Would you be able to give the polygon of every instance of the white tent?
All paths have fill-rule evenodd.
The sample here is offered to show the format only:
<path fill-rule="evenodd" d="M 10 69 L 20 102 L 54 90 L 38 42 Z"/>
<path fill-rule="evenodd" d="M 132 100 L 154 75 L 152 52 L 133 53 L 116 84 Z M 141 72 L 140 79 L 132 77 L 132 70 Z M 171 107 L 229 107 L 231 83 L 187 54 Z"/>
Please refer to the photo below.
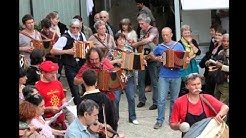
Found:
<path fill-rule="evenodd" d="M 229 0 L 180 0 L 182 5 L 182 10 L 202 10 L 219 9 L 228 9 L 229 7 Z"/>

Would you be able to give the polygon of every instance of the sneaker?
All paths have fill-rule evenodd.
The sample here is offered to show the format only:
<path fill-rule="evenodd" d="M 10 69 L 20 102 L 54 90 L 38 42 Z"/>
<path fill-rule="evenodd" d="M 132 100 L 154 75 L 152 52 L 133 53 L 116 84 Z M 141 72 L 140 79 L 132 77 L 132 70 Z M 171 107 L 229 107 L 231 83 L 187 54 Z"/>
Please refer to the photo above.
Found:
<path fill-rule="evenodd" d="M 141 102 L 140 101 L 137 105 L 137 107 L 141 107 L 145 106 L 145 103 Z"/>
<path fill-rule="evenodd" d="M 138 125 L 139 123 L 136 119 L 132 121 L 129 121 L 135 125 Z"/>
<path fill-rule="evenodd" d="M 157 105 L 154 105 L 154 104 L 148 108 L 150 109 L 148 110 L 153 110 L 157 109 Z"/>
<path fill-rule="evenodd" d="M 154 129 L 158 129 L 163 126 L 162 125 L 162 124 L 157 122 L 156 123 L 154 126 Z"/>

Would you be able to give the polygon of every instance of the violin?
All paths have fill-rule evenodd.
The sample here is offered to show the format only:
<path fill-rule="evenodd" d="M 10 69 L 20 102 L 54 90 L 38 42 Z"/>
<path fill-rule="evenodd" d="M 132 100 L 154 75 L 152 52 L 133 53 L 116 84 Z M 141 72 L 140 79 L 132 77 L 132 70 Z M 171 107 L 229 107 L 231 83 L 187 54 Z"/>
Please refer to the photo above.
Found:
<path fill-rule="evenodd" d="M 99 122 L 96 122 L 94 123 L 88 127 L 88 131 L 91 133 L 95 133 L 93 134 L 97 133 L 102 135 L 106 137 L 106 138 L 108 137 L 112 138 L 113 137 L 116 135 L 118 135 L 118 134 L 115 130 L 111 129 L 113 128 L 109 125 L 107 123 L 105 128 L 105 124 L 103 124 Z"/>

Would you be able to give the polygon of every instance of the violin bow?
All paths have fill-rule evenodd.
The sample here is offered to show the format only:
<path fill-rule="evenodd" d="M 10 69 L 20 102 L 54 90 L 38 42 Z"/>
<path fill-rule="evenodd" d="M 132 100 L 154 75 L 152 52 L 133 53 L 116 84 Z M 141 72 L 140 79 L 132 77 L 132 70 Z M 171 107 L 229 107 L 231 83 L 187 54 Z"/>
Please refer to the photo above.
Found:
<path fill-rule="evenodd" d="M 107 129 L 106 117 L 105 108 L 105 104 L 102 104 L 103 114 L 104 125 L 106 126 L 104 126 L 106 138 L 108 138 Z"/>

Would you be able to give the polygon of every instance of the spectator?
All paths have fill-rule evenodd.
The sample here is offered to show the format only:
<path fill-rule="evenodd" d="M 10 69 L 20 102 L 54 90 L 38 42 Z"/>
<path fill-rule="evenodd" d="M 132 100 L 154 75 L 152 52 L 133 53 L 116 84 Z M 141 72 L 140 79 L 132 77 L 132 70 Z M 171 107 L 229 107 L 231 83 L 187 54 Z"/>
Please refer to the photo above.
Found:
<path fill-rule="evenodd" d="M 103 10 L 104 11 L 99 12 L 100 20 L 104 21 L 106 24 L 106 33 L 110 34 L 113 38 L 116 32 L 115 28 L 111 25 L 110 26 L 109 19 L 109 13 L 107 11 Z"/>
<path fill-rule="evenodd" d="M 93 35 L 93 33 L 91 29 L 92 28 L 88 28 L 90 27 L 84 25 L 83 22 L 83 20 L 81 16 L 80 15 L 76 15 L 72 18 L 75 19 L 79 19 L 81 23 L 81 27 L 82 25 L 81 30 L 81 31 L 85 36 L 87 40 L 88 40 L 91 35 Z"/>
<path fill-rule="evenodd" d="M 182 95 L 188 92 L 187 91 L 185 88 L 185 84 L 184 80 L 187 75 L 191 73 L 199 73 L 199 71 L 197 63 L 195 57 L 196 59 L 196 56 L 201 54 L 201 50 L 199 48 L 198 44 L 196 40 L 192 38 L 191 34 L 192 32 L 191 27 L 188 25 L 182 25 L 181 28 L 181 39 L 179 41 L 183 46 L 185 50 L 185 51 L 189 53 L 190 62 L 187 69 L 181 69 L 181 88 L 179 94 L 180 97 Z"/>
<path fill-rule="evenodd" d="M 151 25 L 156 27 L 156 20 L 153 15 L 150 9 L 146 6 L 145 7 L 144 0 L 135 0 L 137 8 L 138 8 L 138 12 L 137 17 L 141 14 L 145 14 L 149 17 L 150 17 L 151 21 L 150 25 L 151 23 Z M 140 37 L 140 32 L 141 28 L 138 24 L 137 33 L 139 39 Z"/>
<path fill-rule="evenodd" d="M 91 27 L 93 34 L 97 33 L 96 32 L 96 28 L 95 30 L 94 24 L 99 20 L 100 20 L 100 14 L 98 13 L 97 12 L 94 16 L 94 22 L 92 26 Z"/>
<path fill-rule="evenodd" d="M 25 99 L 23 94 L 22 91 L 25 86 L 27 78 L 26 76 L 26 72 L 23 68 L 19 68 L 19 103 L 22 103 Z"/>
<path fill-rule="evenodd" d="M 30 55 L 31 63 L 31 64 L 27 69 L 27 76 L 26 74 L 27 78 L 26 85 L 35 85 L 36 82 L 40 80 L 40 76 L 41 72 L 39 68 L 39 66 L 44 60 L 45 62 L 45 54 L 44 50 L 38 49 L 34 49 Z"/>
<path fill-rule="evenodd" d="M 216 11 L 216 15 L 220 18 L 221 25 L 226 31 L 226 33 L 229 33 L 229 9 L 220 9 Z"/>

